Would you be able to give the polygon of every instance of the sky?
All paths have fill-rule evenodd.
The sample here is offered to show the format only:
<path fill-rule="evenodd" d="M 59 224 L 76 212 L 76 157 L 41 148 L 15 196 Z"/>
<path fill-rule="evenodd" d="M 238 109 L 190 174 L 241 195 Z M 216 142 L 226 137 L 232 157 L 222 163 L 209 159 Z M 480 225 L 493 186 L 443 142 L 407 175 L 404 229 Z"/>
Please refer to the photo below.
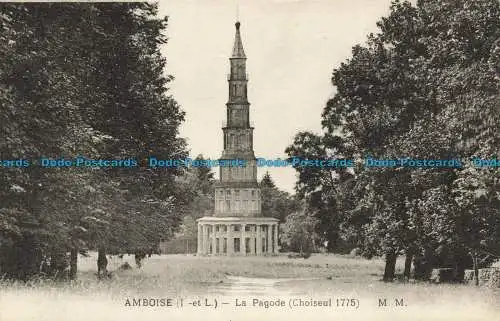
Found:
<path fill-rule="evenodd" d="M 206 158 L 217 159 L 221 156 L 223 146 L 221 126 L 226 116 L 226 104 L 228 97 L 228 85 L 226 75 L 229 71 L 229 60 L 234 40 L 235 29 L 234 22 L 240 21 L 243 44 L 247 59 L 247 71 L 249 75 L 248 98 L 250 104 L 250 119 L 254 124 L 254 149 L 256 157 L 271 159 L 286 158 L 284 151 L 293 141 L 294 135 L 300 131 L 321 132 L 321 113 L 327 101 L 334 93 L 331 78 L 333 70 L 350 57 L 352 46 L 365 42 L 369 33 L 377 31 L 376 22 L 389 12 L 390 0 L 166 0 L 159 3 L 159 15 L 169 16 L 168 43 L 161 48 L 167 59 L 167 73 L 175 77 L 170 91 L 186 113 L 186 119 L 179 134 L 187 139 L 191 157 L 201 154 Z M 293 193 L 297 175 L 293 168 L 259 167 L 258 172 L 259 179 L 268 170 L 278 187 Z"/>

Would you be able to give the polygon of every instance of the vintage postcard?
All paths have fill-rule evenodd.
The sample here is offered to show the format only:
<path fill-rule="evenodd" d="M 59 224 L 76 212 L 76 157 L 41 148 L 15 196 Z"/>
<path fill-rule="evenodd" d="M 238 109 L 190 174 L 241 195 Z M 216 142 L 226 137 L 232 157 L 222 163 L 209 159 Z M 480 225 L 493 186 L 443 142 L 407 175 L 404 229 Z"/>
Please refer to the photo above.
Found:
<path fill-rule="evenodd" d="M 482 321 L 500 320 L 500 1 L 494 0 L 169 0 L 154 2 L 0 2 L 0 321 L 40 321 L 215 320 L 219 321 L 308 320 Z"/>

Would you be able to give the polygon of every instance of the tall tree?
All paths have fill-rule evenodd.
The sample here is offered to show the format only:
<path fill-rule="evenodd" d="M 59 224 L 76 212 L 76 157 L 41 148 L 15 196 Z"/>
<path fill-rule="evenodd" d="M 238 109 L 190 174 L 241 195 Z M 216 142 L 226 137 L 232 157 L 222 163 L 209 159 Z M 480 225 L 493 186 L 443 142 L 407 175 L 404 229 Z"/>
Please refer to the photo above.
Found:
<path fill-rule="evenodd" d="M 0 84 L 2 95 L 0 133 L 9 139 L 0 141 L 1 159 L 52 157 L 74 158 L 81 155 L 93 159 L 137 158 L 141 164 L 135 169 L 97 168 L 48 169 L 35 166 L 2 170 L 0 221 L 0 245 L 0 266 L 9 276 L 25 279 L 40 272 L 41 263 L 62 261 L 49 267 L 57 272 L 65 267 L 65 252 L 71 250 L 72 276 L 75 276 L 77 252 L 90 246 L 108 251 L 141 251 L 155 247 L 160 240 L 171 236 L 181 221 L 180 207 L 187 200 L 177 193 L 175 177 L 182 173 L 178 170 L 164 172 L 143 167 L 142 160 L 150 155 L 160 158 L 183 157 L 186 153 L 184 140 L 178 137 L 178 128 L 185 115 L 168 92 L 168 84 L 174 78 L 165 74 L 166 63 L 159 46 L 165 43 L 166 18 L 157 18 L 157 5 L 142 3 L 75 4 L 71 3 L 15 4 L 1 4 L 0 26 L 2 33 Z"/>
<path fill-rule="evenodd" d="M 262 203 L 262 212 L 263 216 L 278 218 L 280 222 L 284 222 L 286 217 L 290 214 L 297 211 L 300 207 L 299 202 L 292 196 L 288 193 L 277 188 L 270 174 L 266 172 L 262 179 L 260 183 Z"/>
<path fill-rule="evenodd" d="M 456 209 L 463 211 L 473 206 L 478 212 L 487 198 L 489 207 L 494 207 L 496 200 L 491 197 L 475 199 L 468 197 L 470 188 L 456 186 L 474 186 L 471 182 L 460 185 L 461 180 L 477 180 L 461 167 L 446 169 L 370 169 L 361 165 L 365 157 L 384 158 L 397 158 L 456 159 L 466 163 L 470 157 L 492 158 L 499 141 L 498 85 L 495 81 L 498 58 L 498 48 L 495 44 L 500 35 L 500 6 L 498 1 L 452 0 L 430 1 L 422 0 L 413 5 L 409 2 L 393 1 L 390 14 L 378 23 L 381 32 L 369 35 L 367 44 L 353 47 L 351 58 L 334 71 L 332 81 L 337 90 L 336 95 L 327 104 L 321 118 L 326 132 L 324 138 L 314 137 L 302 141 L 315 144 L 302 144 L 300 138 L 311 136 L 305 132 L 297 135 L 292 154 L 307 155 L 309 150 L 316 148 L 319 152 L 308 153 L 316 157 L 325 157 L 323 150 L 337 148 L 338 144 L 321 144 L 326 138 L 340 133 L 345 151 L 339 150 L 335 155 L 347 154 L 360 164 L 353 167 L 354 180 L 339 181 L 337 189 L 324 190 L 322 180 L 329 182 L 332 170 L 308 169 L 318 176 L 299 177 L 298 188 L 306 185 L 310 191 L 320 189 L 336 200 L 337 210 L 342 217 L 342 233 L 351 238 L 358 232 L 357 241 L 366 251 L 386 255 L 385 281 L 394 279 L 395 256 L 404 252 L 411 257 L 415 251 L 445 243 L 467 245 L 465 239 L 448 238 L 443 228 L 441 240 L 426 237 L 417 223 L 443 222 L 442 226 L 457 226 L 461 219 L 446 210 Z M 453 188 L 458 192 L 459 198 L 429 198 L 429 191 L 451 192 Z M 483 185 L 495 191 L 495 183 L 481 180 Z M 329 209 L 331 203 L 323 201 L 319 205 Z M 470 230 L 464 234 L 471 237 L 478 232 Z M 448 203 L 443 207 L 438 202 L 445 199 Z M 423 203 L 428 204 L 426 209 L 421 208 Z M 306 170 L 298 169 L 302 176 Z M 458 199 L 470 201 L 459 203 Z M 486 234 L 493 235 L 491 230 Z"/>

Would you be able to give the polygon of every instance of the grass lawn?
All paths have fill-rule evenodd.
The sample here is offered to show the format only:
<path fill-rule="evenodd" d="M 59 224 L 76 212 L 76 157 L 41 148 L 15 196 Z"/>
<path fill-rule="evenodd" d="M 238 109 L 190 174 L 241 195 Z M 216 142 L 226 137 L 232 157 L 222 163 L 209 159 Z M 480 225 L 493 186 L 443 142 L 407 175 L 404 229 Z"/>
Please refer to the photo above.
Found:
<path fill-rule="evenodd" d="M 96 278 L 96 257 L 95 252 L 90 258 L 79 258 L 79 280 L 73 283 L 35 282 L 31 284 L 0 284 L 0 321 L 33 320 L 204 320 L 275 320 L 284 318 L 302 320 L 307 316 L 319 320 L 500 320 L 500 294 L 498 290 L 460 285 L 436 285 L 425 283 L 384 283 L 380 281 L 384 265 L 381 259 L 368 260 L 343 256 L 319 254 L 306 259 L 290 259 L 285 256 L 263 257 L 200 257 L 189 255 L 173 255 L 155 256 L 145 259 L 142 269 L 136 269 L 133 257 L 127 256 L 122 259 L 115 257 L 109 260 L 108 270 L 113 271 L 113 279 L 99 282 Z M 298 298 L 306 300 L 343 299 L 356 298 L 360 307 L 303 307 L 293 308 L 237 307 L 235 299 L 283 300 L 289 303 L 290 298 Z M 230 304 L 220 308 L 186 306 L 182 308 L 172 307 L 125 307 L 126 300 L 133 298 L 171 298 L 178 303 L 180 298 L 187 300 L 225 298 Z M 126 261 L 132 266 L 133 270 L 121 271 L 117 268 Z M 387 306 L 380 306 L 380 300 L 387 300 Z M 396 301 L 403 299 L 404 306 L 399 306 Z M 402 261 L 398 261 L 398 270 L 402 270 Z"/>

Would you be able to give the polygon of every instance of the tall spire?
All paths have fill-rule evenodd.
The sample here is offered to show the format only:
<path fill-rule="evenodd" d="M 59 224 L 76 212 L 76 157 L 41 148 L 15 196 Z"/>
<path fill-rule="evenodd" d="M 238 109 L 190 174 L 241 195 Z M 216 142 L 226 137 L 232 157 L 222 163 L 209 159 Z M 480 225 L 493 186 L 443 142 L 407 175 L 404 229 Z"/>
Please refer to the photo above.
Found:
<path fill-rule="evenodd" d="M 233 48 L 232 57 L 230 58 L 246 58 L 243 47 L 240 32 L 240 23 L 239 21 L 235 23 L 235 24 L 236 29 L 235 40 Z"/>

